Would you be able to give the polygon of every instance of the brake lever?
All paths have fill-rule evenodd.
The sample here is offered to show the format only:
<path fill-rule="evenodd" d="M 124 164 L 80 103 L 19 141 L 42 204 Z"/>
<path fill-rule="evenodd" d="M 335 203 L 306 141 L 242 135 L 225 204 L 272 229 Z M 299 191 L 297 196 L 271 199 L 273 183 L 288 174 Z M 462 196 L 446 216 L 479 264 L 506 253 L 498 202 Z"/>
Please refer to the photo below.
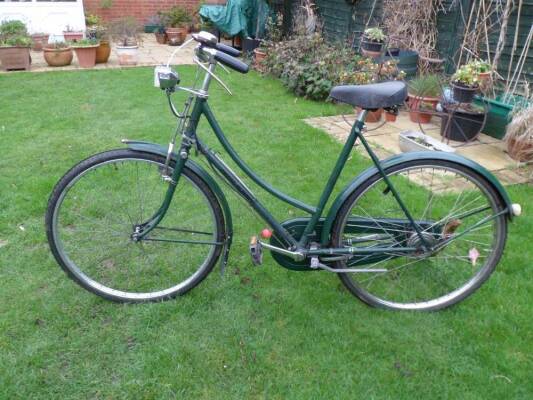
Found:
<path fill-rule="evenodd" d="M 229 88 L 225 85 L 223 81 L 210 71 L 209 70 L 208 68 L 203 65 L 197 57 L 196 56 L 193 60 L 196 64 L 217 81 L 231 96 L 232 94 L 232 93 Z M 221 65 L 221 63 L 218 63 L 218 65 Z"/>
<path fill-rule="evenodd" d="M 222 67 L 222 68 L 228 75 L 232 72 L 230 70 L 225 67 L 222 63 L 218 63 L 218 66 Z"/>

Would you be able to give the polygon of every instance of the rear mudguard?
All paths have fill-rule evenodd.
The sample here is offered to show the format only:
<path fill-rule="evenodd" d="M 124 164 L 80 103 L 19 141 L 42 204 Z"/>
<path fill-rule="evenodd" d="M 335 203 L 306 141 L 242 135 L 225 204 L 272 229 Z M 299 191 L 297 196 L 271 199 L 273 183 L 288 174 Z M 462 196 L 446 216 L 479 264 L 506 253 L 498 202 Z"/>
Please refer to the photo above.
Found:
<path fill-rule="evenodd" d="M 511 220 L 513 215 L 511 201 L 506 191 L 500 183 L 487 169 L 475 162 L 462 156 L 453 153 L 433 152 L 412 152 L 396 155 L 380 162 L 384 170 L 405 162 L 416 160 L 440 160 L 452 162 L 472 169 L 488 181 L 499 195 L 502 203 L 504 204 L 507 210 L 506 216 Z M 366 180 L 379 173 L 378 169 L 374 166 L 364 171 L 346 186 L 337 197 L 333 203 L 324 222 L 321 235 L 321 245 L 327 246 L 330 240 L 332 227 L 336 217 L 342 205 L 355 190 Z"/>
<path fill-rule="evenodd" d="M 221 267 L 222 273 L 227 263 L 229 252 L 231 246 L 233 235 L 232 217 L 230 208 L 226 198 L 222 190 L 218 184 L 202 167 L 189 158 L 186 163 L 186 166 L 203 179 L 216 196 L 223 209 L 225 225 L 225 232 L 226 236 L 224 241 L 225 243 L 221 261 Z M 138 141 L 123 140 L 123 143 L 127 145 L 131 150 L 150 153 L 160 155 L 166 158 L 168 149 L 160 145 L 148 142 Z M 178 156 L 174 153 L 172 153 L 172 159 L 176 160 Z"/>

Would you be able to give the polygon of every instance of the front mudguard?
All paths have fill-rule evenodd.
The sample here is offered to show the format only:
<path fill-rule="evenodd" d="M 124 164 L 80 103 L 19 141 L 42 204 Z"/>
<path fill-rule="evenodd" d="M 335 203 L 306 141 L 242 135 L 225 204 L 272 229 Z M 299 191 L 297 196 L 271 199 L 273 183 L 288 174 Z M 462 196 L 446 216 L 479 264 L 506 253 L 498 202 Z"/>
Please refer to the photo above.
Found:
<path fill-rule="evenodd" d="M 381 165 L 383 169 L 389 168 L 405 162 L 416 160 L 441 160 L 453 162 L 463 166 L 471 168 L 488 181 L 499 195 L 502 202 L 506 207 L 506 215 L 511 220 L 513 216 L 513 209 L 511 201 L 506 191 L 494 175 L 482 166 L 475 162 L 462 156 L 453 153 L 435 152 L 423 151 L 425 152 L 413 152 L 396 155 L 381 161 Z M 345 187 L 337 197 L 333 203 L 324 222 L 321 237 L 321 244 L 324 246 L 328 245 L 330 240 L 332 227 L 336 217 L 342 205 L 351 194 L 365 181 L 380 172 L 375 166 L 367 169 L 360 174 Z"/>
<path fill-rule="evenodd" d="M 198 164 L 189 158 L 186 162 L 186 166 L 203 179 L 213 192 L 221 205 L 223 210 L 225 225 L 225 244 L 223 254 L 221 261 L 221 268 L 222 272 L 227 264 L 230 248 L 232 243 L 233 233 L 232 214 L 226 198 L 222 190 L 216 181 Z M 128 146 L 131 150 L 156 154 L 165 157 L 167 156 L 167 149 L 160 145 L 148 142 L 140 141 L 123 140 L 122 142 Z M 175 162 L 177 159 L 177 155 L 173 153 L 170 155 Z"/>

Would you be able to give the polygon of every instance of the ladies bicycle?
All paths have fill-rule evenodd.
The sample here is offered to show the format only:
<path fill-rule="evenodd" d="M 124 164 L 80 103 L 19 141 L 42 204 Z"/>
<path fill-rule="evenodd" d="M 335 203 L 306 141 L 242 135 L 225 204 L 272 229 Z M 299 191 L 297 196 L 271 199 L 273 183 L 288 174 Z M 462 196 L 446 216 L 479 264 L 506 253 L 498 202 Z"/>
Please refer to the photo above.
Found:
<path fill-rule="evenodd" d="M 228 141 L 208 104 L 210 83 L 215 80 L 227 87 L 214 73 L 220 63 L 241 73 L 248 72 L 248 66 L 237 58 L 239 51 L 219 43 L 213 35 L 201 31 L 190 39 L 197 42 L 194 60 L 203 76 L 201 84 L 188 88 L 180 86 L 179 74 L 167 66 L 155 68 L 155 83 L 167 95 L 170 108 L 179 122 L 168 148 L 146 142 L 123 140 L 127 148 L 103 152 L 87 158 L 68 171 L 57 183 L 50 198 L 46 215 L 46 231 L 51 250 L 57 261 L 70 277 L 84 288 L 107 299 L 122 302 L 162 301 L 184 294 L 199 284 L 212 271 L 219 258 L 222 269 L 226 265 L 233 237 L 232 214 L 224 193 L 215 179 L 191 157 L 192 148 L 205 159 L 216 175 L 239 194 L 271 228 L 249 243 L 252 262 L 261 264 L 263 251 L 267 248 L 280 266 L 297 271 L 325 271 L 337 274 L 350 292 L 369 305 L 390 309 L 413 310 L 438 310 L 457 303 L 471 294 L 485 282 L 500 260 L 505 246 L 508 221 L 520 213 L 520 206 L 512 203 L 498 180 L 479 164 L 458 155 L 431 151 L 403 154 L 380 161 L 363 136 L 365 118 L 369 110 L 384 108 L 392 112 L 407 96 L 405 83 L 397 81 L 358 86 L 337 86 L 331 92 L 332 99 L 362 108 L 315 207 L 281 192 L 264 181 L 240 157 Z M 203 115 L 227 154 L 250 179 L 273 196 L 308 215 L 279 222 L 231 168 L 197 136 L 196 128 Z M 357 140 L 367 151 L 374 165 L 355 178 L 325 210 L 335 185 Z M 170 96 L 180 89 L 189 93 L 182 112 L 177 111 Z"/>

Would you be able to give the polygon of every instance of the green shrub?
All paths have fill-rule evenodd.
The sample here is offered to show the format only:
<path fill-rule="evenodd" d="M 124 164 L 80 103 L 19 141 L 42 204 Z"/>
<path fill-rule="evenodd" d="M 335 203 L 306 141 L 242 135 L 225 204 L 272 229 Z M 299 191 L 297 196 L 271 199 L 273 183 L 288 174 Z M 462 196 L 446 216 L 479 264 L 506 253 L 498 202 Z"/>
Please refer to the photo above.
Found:
<path fill-rule="evenodd" d="M 374 81 L 396 79 L 401 78 L 402 74 L 397 71 L 396 64 L 392 62 L 388 62 L 381 68 L 371 59 L 356 54 L 352 48 L 327 43 L 319 33 L 311 35 L 298 35 L 288 40 L 272 44 L 266 50 L 267 55 L 260 67 L 262 71 L 280 78 L 283 84 L 297 95 L 316 100 L 323 100 L 327 98 L 332 87 L 341 84 L 366 84 Z"/>
<path fill-rule="evenodd" d="M 5 21 L 0 24 L 0 46 L 31 46 L 32 42 L 30 35 L 28 33 L 26 26 L 23 22 L 16 20 L 11 20 L 9 21 Z"/>

